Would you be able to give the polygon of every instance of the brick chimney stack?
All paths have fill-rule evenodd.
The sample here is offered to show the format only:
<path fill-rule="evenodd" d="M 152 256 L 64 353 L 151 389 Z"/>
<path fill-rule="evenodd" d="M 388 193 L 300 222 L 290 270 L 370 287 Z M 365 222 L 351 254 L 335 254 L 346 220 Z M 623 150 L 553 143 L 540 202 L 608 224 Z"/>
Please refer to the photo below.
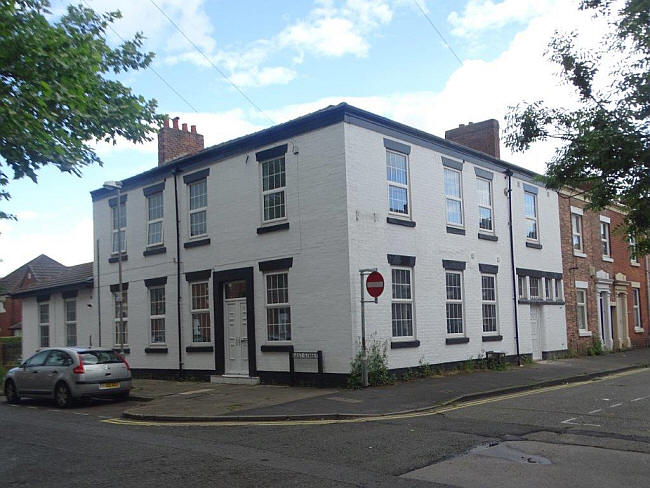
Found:
<path fill-rule="evenodd" d="M 170 127 L 169 119 L 165 120 L 163 126 L 158 133 L 158 166 L 161 166 L 170 161 L 179 157 L 198 152 L 204 149 L 204 139 L 203 135 L 197 133 L 195 124 L 191 126 L 191 131 L 188 131 L 188 124 L 183 122 L 181 130 L 179 127 L 179 117 L 172 118 L 172 127 Z"/>
<path fill-rule="evenodd" d="M 489 119 L 478 123 L 460 124 L 458 128 L 445 131 L 445 139 L 449 140 L 490 155 L 500 160 L 499 122 L 494 119 Z"/>

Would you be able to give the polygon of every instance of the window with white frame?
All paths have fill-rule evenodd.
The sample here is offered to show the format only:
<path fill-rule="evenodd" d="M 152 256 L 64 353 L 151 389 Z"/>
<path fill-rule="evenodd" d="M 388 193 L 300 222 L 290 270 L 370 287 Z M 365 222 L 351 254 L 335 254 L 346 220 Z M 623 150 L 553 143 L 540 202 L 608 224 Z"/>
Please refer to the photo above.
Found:
<path fill-rule="evenodd" d="M 479 210 L 479 229 L 490 232 L 494 232 L 493 219 L 492 190 L 492 181 L 483 178 L 477 177 L 478 208 Z"/>
<path fill-rule="evenodd" d="M 64 302 L 64 314 L 65 320 L 66 342 L 66 346 L 77 346 L 77 314 L 76 299 L 72 298 L 73 299 L 66 299 Z"/>
<path fill-rule="evenodd" d="M 265 275 L 266 287 L 267 336 L 269 341 L 291 341 L 291 310 L 289 301 L 288 284 L 288 272 L 281 272 L 279 273 L 270 273 Z"/>
<path fill-rule="evenodd" d="M 404 216 L 410 216 L 408 186 L 409 182 L 408 167 L 408 159 L 407 155 L 389 150 L 386 150 L 386 159 L 389 203 L 389 212 Z"/>
<path fill-rule="evenodd" d="M 610 223 L 608 222 L 601 221 L 600 224 L 601 237 L 602 249 L 602 257 L 611 257 L 610 229 Z"/>
<path fill-rule="evenodd" d="M 392 336 L 398 338 L 414 336 L 413 317 L 413 297 L 412 270 L 409 268 L 391 268 L 392 280 Z"/>
<path fill-rule="evenodd" d="M 192 341 L 195 343 L 205 343 L 211 341 L 211 327 L 210 312 L 209 285 L 207 281 L 201 282 L 191 283 L 191 308 L 192 330 Z"/>
<path fill-rule="evenodd" d="M 190 238 L 202 236 L 207 234 L 207 178 L 202 179 L 191 183 L 189 183 L 189 210 L 190 232 Z"/>
<path fill-rule="evenodd" d="M 642 328 L 640 308 L 640 290 L 637 288 L 633 288 L 632 293 L 633 291 L 633 304 L 634 322 L 634 326 L 637 330 Z"/>
<path fill-rule="evenodd" d="M 562 301 L 563 297 L 563 284 L 561 279 L 555 279 L 555 299 L 558 301 Z"/>
<path fill-rule="evenodd" d="M 112 253 L 117 255 L 120 251 L 120 243 L 121 245 L 121 251 L 126 253 L 126 227 L 127 223 L 126 206 L 125 202 L 119 203 L 119 223 L 118 220 L 118 206 L 116 205 L 111 207 L 112 217 Z"/>
<path fill-rule="evenodd" d="M 481 274 L 482 296 L 482 310 L 483 332 L 486 333 L 497 333 L 497 300 L 496 279 L 496 275 L 492 274 Z"/>
<path fill-rule="evenodd" d="M 39 325 L 40 347 L 49 347 L 49 330 L 50 328 L 49 303 L 39 303 Z"/>
<path fill-rule="evenodd" d="M 151 344 L 158 344 L 165 343 L 165 316 L 166 312 L 165 293 L 165 285 L 161 286 L 155 286 L 149 287 L 150 311 L 150 318 Z"/>
<path fill-rule="evenodd" d="M 163 192 L 158 192 L 152 194 L 147 197 L 148 215 L 147 238 L 147 246 L 153 246 L 163 244 Z"/>
<path fill-rule="evenodd" d="M 451 168 L 445 167 L 444 170 L 444 186 L 446 202 L 446 208 L 447 224 L 460 227 L 464 225 L 463 218 L 462 185 L 462 177 L 461 172 Z"/>
<path fill-rule="evenodd" d="M 531 192 L 526 191 L 524 192 L 525 206 L 526 230 L 526 237 L 528 240 L 539 241 L 538 228 L 537 196 L 537 195 Z"/>
<path fill-rule="evenodd" d="M 584 252 L 582 221 L 582 215 L 575 213 L 571 213 L 572 225 L 572 244 L 574 251 Z"/>
<path fill-rule="evenodd" d="M 631 236 L 629 238 L 629 246 L 630 262 L 633 264 L 638 264 L 637 248 L 636 239 L 635 237 Z"/>
<path fill-rule="evenodd" d="M 520 275 L 518 275 L 518 295 L 519 299 L 523 299 L 527 298 L 527 287 L 526 276 Z"/>
<path fill-rule="evenodd" d="M 548 300 L 553 300 L 553 286 L 552 279 L 545 276 L 544 281 L 544 287 L 545 299 Z"/>
<path fill-rule="evenodd" d="M 537 299 L 541 298 L 541 278 L 537 277 L 530 276 L 528 277 L 529 285 L 529 297 L 532 299 Z"/>
<path fill-rule="evenodd" d="M 122 290 L 121 299 L 119 291 L 113 293 L 114 303 L 115 338 L 115 345 L 121 345 L 128 344 L 128 290 Z M 122 321 L 120 321 L 120 302 L 122 309 Z"/>
<path fill-rule="evenodd" d="M 587 301 L 586 303 L 587 290 L 578 288 L 576 290 L 576 305 L 578 330 L 583 331 L 587 331 Z"/>
<path fill-rule="evenodd" d="M 446 271 L 446 310 L 447 334 L 462 334 L 464 330 L 463 307 L 462 272 L 458 271 Z"/>
<path fill-rule="evenodd" d="M 263 218 L 263 222 L 271 222 L 286 218 L 286 208 L 285 197 L 286 181 L 285 156 L 261 162 L 262 180 Z"/>

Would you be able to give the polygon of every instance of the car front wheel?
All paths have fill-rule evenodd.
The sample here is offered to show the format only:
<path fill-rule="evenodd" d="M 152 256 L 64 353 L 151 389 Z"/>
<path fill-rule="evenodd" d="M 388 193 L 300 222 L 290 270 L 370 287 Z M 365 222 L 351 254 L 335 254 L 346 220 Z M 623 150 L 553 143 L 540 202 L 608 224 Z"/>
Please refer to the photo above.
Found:
<path fill-rule="evenodd" d="M 18 403 L 21 400 L 17 392 L 16 387 L 13 381 L 9 380 L 5 384 L 4 391 L 7 403 L 14 404 Z"/>
<path fill-rule="evenodd" d="M 69 388 L 67 384 L 63 382 L 61 382 L 56 385 L 55 390 L 55 399 L 56 403 L 59 408 L 69 408 L 72 404 L 72 396 Z"/>

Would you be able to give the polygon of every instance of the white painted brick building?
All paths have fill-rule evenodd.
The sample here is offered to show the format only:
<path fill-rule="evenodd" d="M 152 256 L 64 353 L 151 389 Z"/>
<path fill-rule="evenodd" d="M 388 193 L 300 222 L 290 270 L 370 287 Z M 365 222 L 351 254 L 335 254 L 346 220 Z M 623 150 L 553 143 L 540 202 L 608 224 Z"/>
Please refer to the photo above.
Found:
<path fill-rule="evenodd" d="M 289 351 L 322 351 L 323 379 L 337 380 L 347 373 L 360 341 L 360 268 L 377 268 L 384 276 L 387 288 L 377 303 L 366 305 L 367 336 L 372 340 L 389 341 L 389 367 L 394 369 L 467 360 L 484 356 L 486 351 L 497 351 L 517 355 L 515 304 L 518 310 L 519 352 L 540 357 L 566 349 L 557 194 L 533 182 L 535 174 L 492 157 L 342 103 L 280 125 L 176 159 L 123 181 L 122 196 L 126 216 L 123 273 L 127 301 L 125 346 L 132 368 L 146 372 L 186 372 L 202 374 L 257 376 L 271 380 L 288 380 Z M 116 197 L 113 191 L 102 189 L 92 192 L 95 246 L 94 284 L 96 321 L 85 334 L 100 338 L 102 346 L 121 346 L 116 332 L 114 297 L 118 286 Z M 511 256 L 508 187 L 510 177 L 512 189 L 514 276 Z M 316 361 L 296 359 L 295 371 L 315 371 Z M 513 277 L 523 288 L 514 304 Z M 483 228 L 479 229 L 479 204 L 483 205 Z"/>

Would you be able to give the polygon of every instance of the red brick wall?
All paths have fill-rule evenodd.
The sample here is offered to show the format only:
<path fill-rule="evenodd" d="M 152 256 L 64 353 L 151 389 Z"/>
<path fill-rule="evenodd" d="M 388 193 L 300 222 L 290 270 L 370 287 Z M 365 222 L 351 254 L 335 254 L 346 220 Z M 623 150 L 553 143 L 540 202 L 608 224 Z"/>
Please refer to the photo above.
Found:
<path fill-rule="evenodd" d="M 648 342 L 650 325 L 648 313 L 647 278 L 645 257 L 638 257 L 639 266 L 633 266 L 630 261 L 629 242 L 628 238 L 619 231 L 623 224 L 623 216 L 619 214 L 614 214 L 611 225 L 615 238 L 613 238 L 612 249 L 616 272 L 624 273 L 628 282 L 639 282 L 641 286 L 640 288 L 641 310 L 641 323 L 644 330 L 642 333 L 635 332 L 634 327 L 633 294 L 631 286 L 628 286 L 627 293 L 628 323 L 629 335 L 633 346 L 647 346 Z"/>
<path fill-rule="evenodd" d="M 445 138 L 449 140 L 477 150 L 485 153 L 500 159 L 499 123 L 494 119 L 490 119 L 485 121 L 463 125 L 457 128 L 445 131 Z"/>
<path fill-rule="evenodd" d="M 4 306 L 5 312 L 0 313 L 0 336 L 10 336 L 14 333 L 9 329 L 10 326 L 22 321 L 22 299 L 14 299 L 6 297 L 4 301 Z"/>
<path fill-rule="evenodd" d="M 195 153 L 204 149 L 204 137 L 196 132 L 196 126 L 192 126 L 190 131 L 187 130 L 187 124 L 182 124 L 182 130 L 178 126 L 178 117 L 173 120 L 173 127 L 169 127 L 169 120 L 165 120 L 165 125 L 161 128 L 158 134 L 158 165 L 161 166 L 167 162 L 184 155 Z"/>

